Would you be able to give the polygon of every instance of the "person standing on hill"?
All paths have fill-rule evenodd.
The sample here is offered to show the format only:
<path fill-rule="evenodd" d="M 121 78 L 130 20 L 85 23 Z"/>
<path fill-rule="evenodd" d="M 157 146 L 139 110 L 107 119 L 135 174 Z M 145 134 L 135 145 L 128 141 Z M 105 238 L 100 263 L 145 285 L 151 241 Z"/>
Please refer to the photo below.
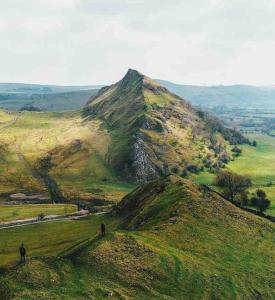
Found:
<path fill-rule="evenodd" d="M 20 257 L 20 263 L 21 263 L 25 262 L 26 250 L 23 243 L 22 243 L 19 249 L 21 259 Z"/>
<path fill-rule="evenodd" d="M 106 227 L 104 223 L 102 223 L 101 226 L 101 235 L 102 237 L 105 236 L 106 232 Z"/>

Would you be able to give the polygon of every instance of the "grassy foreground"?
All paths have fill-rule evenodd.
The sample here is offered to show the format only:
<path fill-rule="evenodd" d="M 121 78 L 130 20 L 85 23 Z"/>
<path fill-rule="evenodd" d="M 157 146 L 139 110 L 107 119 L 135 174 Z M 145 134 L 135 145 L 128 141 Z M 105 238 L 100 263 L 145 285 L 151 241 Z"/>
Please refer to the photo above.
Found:
<path fill-rule="evenodd" d="M 11 221 L 36 217 L 42 213 L 45 215 L 65 215 L 71 213 L 77 212 L 77 206 L 72 204 L 26 204 L 24 205 L 0 205 L 0 223 L 3 222 Z"/>
<path fill-rule="evenodd" d="M 0 267 L 6 266 L 10 264 L 12 265 L 16 263 L 19 255 L 18 248 L 23 241 L 30 257 L 39 255 L 52 256 L 56 256 L 69 248 L 82 242 L 87 239 L 94 238 L 99 232 L 101 223 L 103 219 L 103 216 L 95 216 L 77 220 L 58 221 L 36 224 L 0 230 Z M 115 225 L 117 221 L 107 217 L 108 218 L 104 218 L 109 230 Z"/>
<path fill-rule="evenodd" d="M 18 241 L 24 235 L 29 251 L 29 255 L 49 255 L 66 254 L 61 258 L 39 258 L 31 260 L 17 268 L 1 275 L 0 295 L 14 299 L 110 299 L 204 299 L 274 299 L 275 295 L 272 286 L 274 279 L 273 243 L 274 225 L 270 222 L 241 210 L 214 194 L 201 192 L 189 181 L 175 177 L 171 177 L 136 190 L 125 198 L 117 208 L 117 215 L 113 217 L 106 215 L 91 217 L 77 221 L 55 222 L 47 225 L 42 224 L 7 230 L 0 237 L 1 245 L 6 244 L 0 251 L 0 261 L 6 264 L 13 262 L 17 256 Z M 99 224 L 103 221 L 107 224 L 107 236 L 103 238 L 98 237 Z"/>

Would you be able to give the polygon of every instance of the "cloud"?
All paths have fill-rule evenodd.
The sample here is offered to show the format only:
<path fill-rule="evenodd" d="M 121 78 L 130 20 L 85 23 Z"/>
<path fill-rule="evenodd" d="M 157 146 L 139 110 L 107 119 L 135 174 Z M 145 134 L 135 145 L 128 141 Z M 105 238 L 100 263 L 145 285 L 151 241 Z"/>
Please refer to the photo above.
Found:
<path fill-rule="evenodd" d="M 153 14 L 164 9 L 178 5 L 183 1 L 179 0 L 172 0 L 168 1 L 156 0 L 152 0 L 148 1 L 144 0 L 110 0 L 106 1 L 98 0 L 80 0 L 76 2 L 77 8 L 87 13 L 95 14 L 108 15 L 119 15 L 127 13 L 135 15 Z"/>
<path fill-rule="evenodd" d="M 0 2 L 0 81 L 47 82 L 63 84 L 81 84 L 110 83 L 119 79 L 129 67 L 136 68 L 154 78 L 161 78 L 188 84 L 229 84 L 233 83 L 274 84 L 275 68 L 272 63 L 275 49 L 275 1 L 235 0 L 230 1 L 222 0 L 107 0 L 10 0 Z"/>

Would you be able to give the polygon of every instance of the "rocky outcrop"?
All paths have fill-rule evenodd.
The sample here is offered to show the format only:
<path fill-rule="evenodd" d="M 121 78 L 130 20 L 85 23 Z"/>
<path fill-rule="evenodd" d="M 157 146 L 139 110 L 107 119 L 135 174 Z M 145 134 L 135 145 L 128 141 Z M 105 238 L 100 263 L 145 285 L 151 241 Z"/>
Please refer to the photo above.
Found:
<path fill-rule="evenodd" d="M 140 128 L 143 129 L 156 131 L 162 133 L 167 133 L 168 131 L 167 127 L 165 125 L 165 121 L 152 116 L 146 115 L 144 115 L 137 119 L 136 125 Z"/>
<path fill-rule="evenodd" d="M 139 134 L 136 138 L 136 142 L 135 142 L 133 147 L 134 155 L 134 167 L 136 180 L 139 182 L 147 182 L 157 178 L 161 175 L 155 164 L 151 161 L 152 153 L 149 153 L 148 148 L 145 143 L 143 139 L 141 134 Z"/>

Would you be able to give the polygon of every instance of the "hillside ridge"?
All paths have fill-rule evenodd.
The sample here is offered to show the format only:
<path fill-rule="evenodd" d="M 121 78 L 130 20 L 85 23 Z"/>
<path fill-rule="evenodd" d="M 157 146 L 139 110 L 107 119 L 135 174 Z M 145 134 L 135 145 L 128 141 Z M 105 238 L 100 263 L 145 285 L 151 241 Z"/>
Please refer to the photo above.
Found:
<path fill-rule="evenodd" d="M 275 295 L 271 287 L 274 267 L 272 256 L 272 237 L 274 233 L 274 224 L 244 211 L 210 192 L 205 192 L 191 181 L 172 175 L 139 187 L 123 199 L 117 206 L 112 216 L 106 214 L 107 230 L 106 236 L 102 237 L 94 229 L 94 235 L 90 239 L 79 242 L 58 258 L 35 258 L 17 268 L 15 272 L 5 272 L 0 285 L 0 296 L 12 292 L 17 298 L 29 296 L 31 300 L 41 296 L 55 299 L 61 288 L 65 297 L 73 295 L 75 299 L 87 299 L 94 297 L 101 299 L 109 298 L 111 294 L 116 299 L 184 299 L 272 299 Z M 119 224 L 113 228 L 112 223 Z M 78 288 L 81 281 L 81 292 Z M 258 276 L 250 276 L 253 272 Z"/>
<path fill-rule="evenodd" d="M 186 101 L 168 90 L 155 81 L 135 70 L 129 69 L 124 78 L 115 84 L 103 88 L 88 101 L 83 113 L 93 118 L 98 118 L 103 121 L 113 137 L 113 142 L 108 155 L 108 163 L 127 176 L 133 177 L 139 182 L 148 182 L 169 173 L 173 169 L 178 169 L 178 173 L 185 173 L 187 168 L 192 169 L 189 165 L 195 165 L 194 169 L 198 170 L 203 167 L 203 161 L 208 159 L 207 155 L 216 156 L 226 152 L 226 140 L 232 143 L 246 142 L 247 140 L 238 133 L 231 129 L 225 128 L 219 120 L 195 109 Z M 211 167 L 218 168 L 217 162 L 213 160 Z M 204 155 L 203 160 L 197 157 L 202 154 Z"/>

